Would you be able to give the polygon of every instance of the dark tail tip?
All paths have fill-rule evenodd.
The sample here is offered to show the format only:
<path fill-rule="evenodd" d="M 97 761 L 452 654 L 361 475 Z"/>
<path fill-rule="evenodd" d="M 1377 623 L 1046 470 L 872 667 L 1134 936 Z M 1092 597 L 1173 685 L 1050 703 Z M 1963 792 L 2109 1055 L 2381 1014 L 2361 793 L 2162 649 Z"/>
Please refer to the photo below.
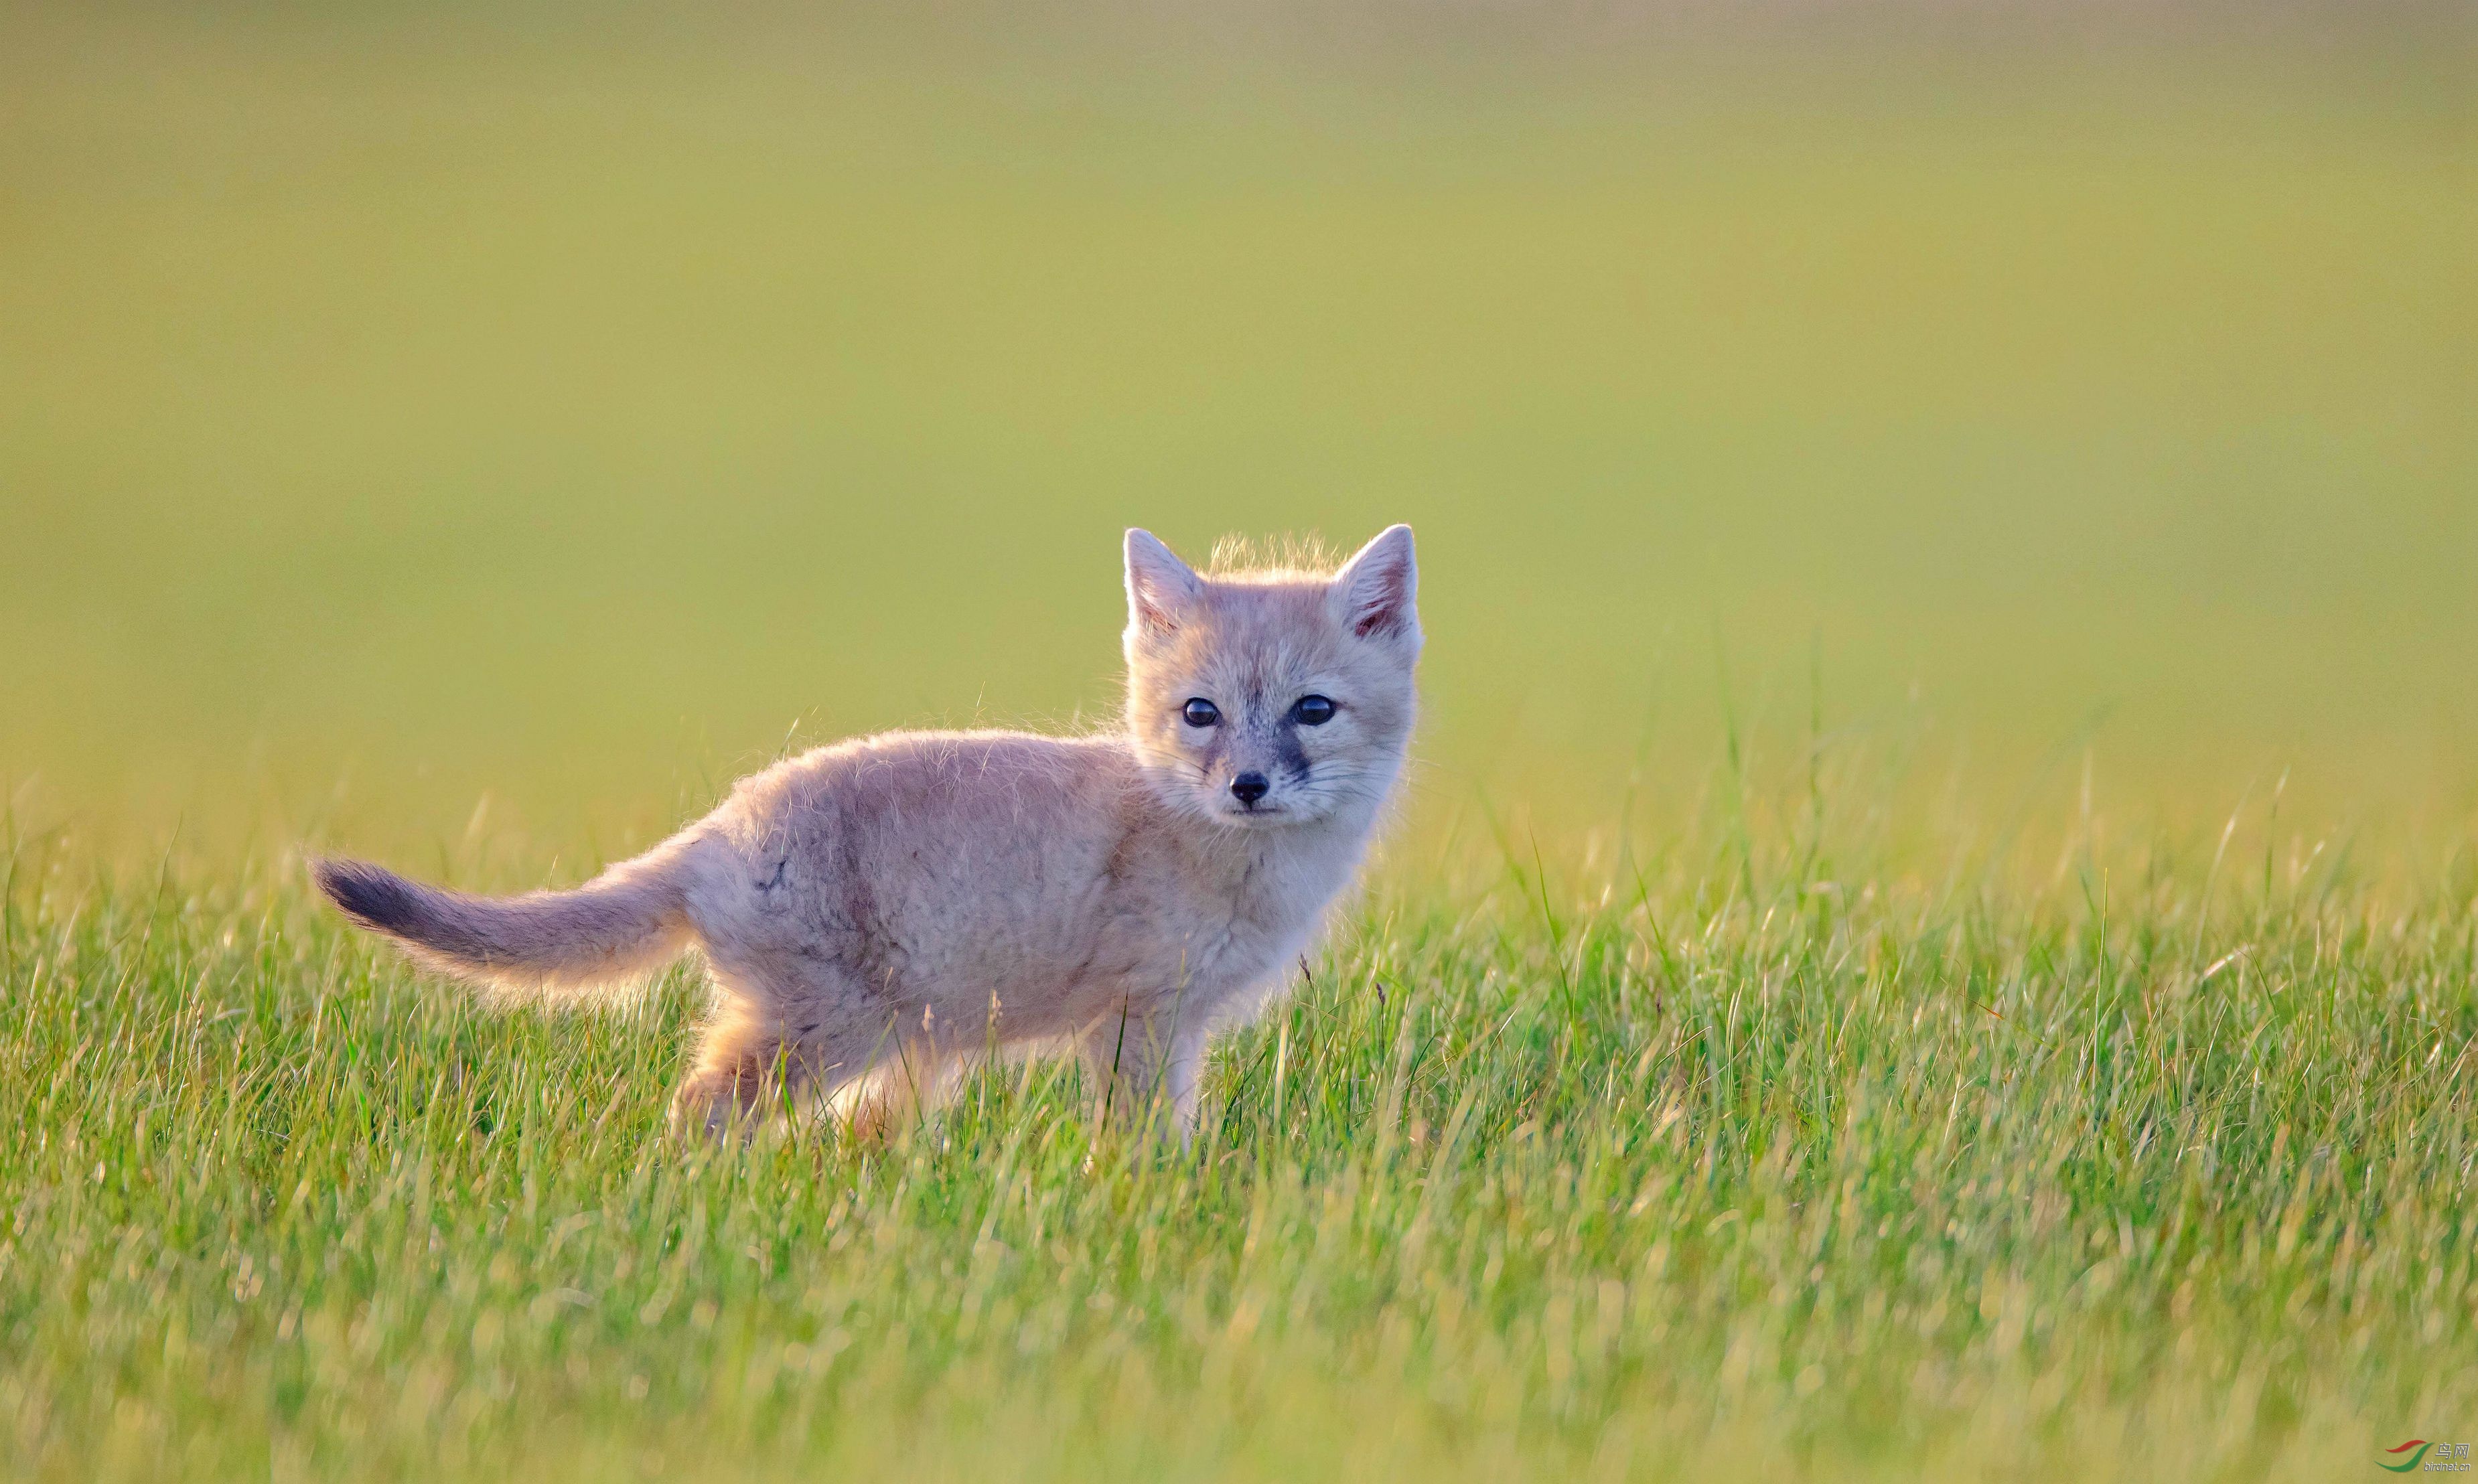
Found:
<path fill-rule="evenodd" d="M 313 875 L 319 889 L 347 917 L 367 928 L 402 935 L 422 916 L 418 888 L 393 873 L 369 864 L 346 860 L 322 859 L 312 862 Z"/>

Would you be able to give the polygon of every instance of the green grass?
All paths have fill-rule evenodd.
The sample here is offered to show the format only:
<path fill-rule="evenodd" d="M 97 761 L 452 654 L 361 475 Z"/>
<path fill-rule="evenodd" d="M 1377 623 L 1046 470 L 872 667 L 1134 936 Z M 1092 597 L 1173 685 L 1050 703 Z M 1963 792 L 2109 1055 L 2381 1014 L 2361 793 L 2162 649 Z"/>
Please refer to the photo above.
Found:
<path fill-rule="evenodd" d="M 1917 44 L 1807 12 L 1769 39 L 1590 29 L 1603 8 L 1322 6 L 1242 26 L 1235 7 L 929 8 L 915 19 L 759 1 L 683 19 L 648 7 L 0 7 L 0 1478 L 2370 1478 L 2377 1448 L 2478 1430 L 2471 1180 L 2478 922 L 2478 191 L 2467 28 L 2272 22 Z M 492 1017 L 342 930 L 303 891 L 301 853 L 337 847 L 483 890 L 572 879 L 656 838 L 792 741 L 927 721 L 1064 724 L 1110 707 L 1124 523 L 1198 551 L 1226 531 L 1358 539 L 1398 518 L 1421 532 L 1427 705 L 1407 819 L 1290 1008 L 1217 1051 L 1202 1142 L 1176 1159 L 1097 1146 L 1071 1071 L 985 1076 L 941 1121 L 868 1151 L 813 1129 L 720 1154 L 661 1136 L 695 989 L 680 974 L 630 1017 Z"/>
<path fill-rule="evenodd" d="M 985 1073 L 944 1119 L 868 1150 L 811 1126 L 721 1153 L 667 1142 L 661 1123 L 693 997 L 677 976 L 639 1015 L 575 1019 L 492 1016 L 348 934 L 308 901 L 296 873 L 196 868 L 94 885 L 35 841 L 9 858 L 0 1094 L 19 1115 L 0 1148 L 0 1471 L 25 1478 L 804 1476 L 887 1472 L 925 1478 L 1685 1478 L 1753 1471 L 1822 1477 L 2321 1478 L 2351 1476 L 2402 1436 L 2451 1437 L 2478 1409 L 2473 1325 L 2478 931 L 2466 864 L 2399 899 L 2368 892 L 2249 818 L 2228 853 L 2158 847 L 2071 856 L 2049 883 L 2000 885 L 1960 854 L 1925 883 L 1850 839 L 1667 830 L 1663 844 L 1536 874 L 1530 859 L 1385 887 L 1348 920 L 1288 1009 L 1219 1047 L 1197 1148 L 1154 1159 L 1101 1144 L 1064 1069 Z"/>

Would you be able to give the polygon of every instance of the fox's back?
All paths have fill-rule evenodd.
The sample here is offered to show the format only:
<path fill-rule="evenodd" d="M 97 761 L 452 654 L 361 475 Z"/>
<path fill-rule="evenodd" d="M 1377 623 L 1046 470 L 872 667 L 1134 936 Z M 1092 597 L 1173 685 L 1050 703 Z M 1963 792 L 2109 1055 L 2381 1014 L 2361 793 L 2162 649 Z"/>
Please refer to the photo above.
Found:
<path fill-rule="evenodd" d="M 769 982 L 833 976 L 897 1007 L 996 995 L 1012 1002 L 1052 994 L 1089 968 L 1109 917 L 1114 858 L 1125 844 L 1136 776 L 1125 746 L 1113 738 L 1051 738 L 1006 732 L 911 732 L 875 737 L 811 751 L 745 780 L 711 819 L 689 906 L 708 953 L 726 973 L 739 967 Z"/>

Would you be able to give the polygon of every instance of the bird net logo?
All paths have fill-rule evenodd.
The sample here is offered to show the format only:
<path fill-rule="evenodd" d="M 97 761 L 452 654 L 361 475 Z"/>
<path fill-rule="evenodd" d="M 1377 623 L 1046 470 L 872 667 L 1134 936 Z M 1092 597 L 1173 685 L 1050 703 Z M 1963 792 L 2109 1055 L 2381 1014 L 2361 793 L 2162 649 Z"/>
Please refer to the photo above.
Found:
<path fill-rule="evenodd" d="M 2386 1454 L 2398 1461 L 2378 1461 L 2378 1467 L 2397 1474 L 2412 1471 L 2469 1471 L 2471 1468 L 2471 1446 L 2466 1443 L 2456 1444 L 2412 1439 L 2385 1450 Z"/>

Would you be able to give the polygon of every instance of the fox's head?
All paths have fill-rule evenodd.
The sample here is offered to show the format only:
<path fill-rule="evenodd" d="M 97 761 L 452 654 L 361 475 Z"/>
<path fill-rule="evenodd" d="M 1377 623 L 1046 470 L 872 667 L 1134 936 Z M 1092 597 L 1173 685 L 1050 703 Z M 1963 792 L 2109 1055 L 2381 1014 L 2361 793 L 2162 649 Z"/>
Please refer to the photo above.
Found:
<path fill-rule="evenodd" d="M 1125 538 L 1127 723 L 1140 761 L 1160 798 L 1185 813 L 1239 827 L 1280 827 L 1379 806 L 1402 771 L 1415 711 L 1414 668 L 1423 641 L 1416 610 L 1416 566 L 1411 529 L 1398 524 L 1379 534 L 1336 572 L 1274 569 L 1199 574 L 1146 530 L 1130 529 Z"/>

